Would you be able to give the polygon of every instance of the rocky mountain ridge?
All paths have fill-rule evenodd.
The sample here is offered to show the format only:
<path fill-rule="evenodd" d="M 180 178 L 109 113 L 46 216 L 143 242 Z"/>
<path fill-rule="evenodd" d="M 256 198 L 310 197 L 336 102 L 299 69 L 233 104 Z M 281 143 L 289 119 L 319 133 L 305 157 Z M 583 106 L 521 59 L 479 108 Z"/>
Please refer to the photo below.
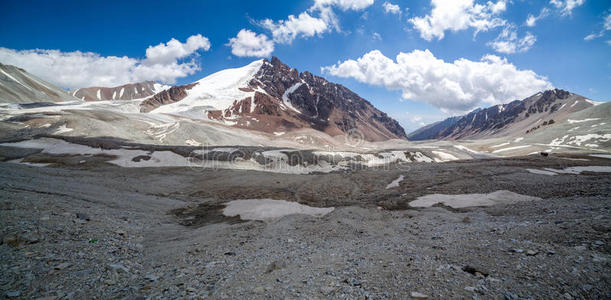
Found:
<path fill-rule="evenodd" d="M 465 115 L 453 117 L 426 126 L 413 132 L 409 136 L 410 140 L 444 139 L 448 140 L 463 139 L 473 139 L 486 138 L 505 135 L 516 136 L 528 134 L 532 128 L 536 128 L 544 123 L 547 125 L 566 120 L 569 114 L 594 106 L 596 103 L 582 96 L 559 89 L 554 89 L 538 93 L 523 100 L 516 100 L 506 104 L 496 105 L 488 108 L 475 110 Z"/>
<path fill-rule="evenodd" d="M 142 103 L 141 111 L 180 114 L 196 118 L 205 118 L 236 127 L 251 129 L 271 133 L 282 134 L 299 128 L 312 128 L 334 136 L 342 134 L 356 134 L 361 138 L 371 141 L 379 141 L 406 137 L 404 130 L 397 121 L 377 109 L 368 101 L 341 85 L 332 83 L 323 78 L 307 72 L 301 73 L 283 63 L 274 56 L 271 61 L 263 60 L 252 63 L 246 67 L 221 71 L 188 85 L 174 87 L 169 90 L 159 93 Z M 215 93 L 223 95 L 222 101 L 215 97 Z"/>

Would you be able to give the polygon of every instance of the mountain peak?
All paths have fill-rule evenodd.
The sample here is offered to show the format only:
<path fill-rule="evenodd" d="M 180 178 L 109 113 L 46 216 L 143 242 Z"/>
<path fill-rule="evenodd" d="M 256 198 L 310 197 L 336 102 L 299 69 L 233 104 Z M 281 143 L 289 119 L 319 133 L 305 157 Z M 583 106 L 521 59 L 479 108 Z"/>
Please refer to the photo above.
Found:
<path fill-rule="evenodd" d="M 507 134 L 514 134 L 523 133 L 536 126 L 538 122 L 554 120 L 554 123 L 567 118 L 568 114 L 594 106 L 593 102 L 579 95 L 560 89 L 552 89 L 540 92 L 522 100 L 516 100 L 506 104 L 498 105 L 483 109 L 476 109 L 465 115 L 448 119 L 433 126 L 426 126 L 410 134 L 409 138 L 413 140 L 436 139 L 455 139 L 492 137 Z"/>
<path fill-rule="evenodd" d="M 176 97 L 171 96 L 172 90 L 157 98 L 164 100 L 155 102 L 158 107 L 147 107 L 155 112 L 164 113 L 181 114 L 194 118 L 205 118 L 232 126 L 268 132 L 288 132 L 305 128 L 312 128 L 334 136 L 358 130 L 365 139 L 375 141 L 406 137 L 404 130 L 396 121 L 374 107 L 367 101 L 343 86 L 331 83 L 321 77 L 314 76 L 308 72 L 301 73 L 285 64 L 278 57 L 272 57 L 271 62 L 265 59 L 254 62 L 244 67 L 219 71 L 198 81 L 197 85 L 183 86 L 173 92 Z"/>

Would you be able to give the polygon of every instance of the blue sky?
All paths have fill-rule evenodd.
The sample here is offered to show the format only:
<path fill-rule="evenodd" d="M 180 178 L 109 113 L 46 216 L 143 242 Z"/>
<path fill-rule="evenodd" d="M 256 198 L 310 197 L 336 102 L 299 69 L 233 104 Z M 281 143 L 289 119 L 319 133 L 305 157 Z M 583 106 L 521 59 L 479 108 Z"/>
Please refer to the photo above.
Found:
<path fill-rule="evenodd" d="M 307 70 L 350 88 L 382 110 L 397 118 L 408 132 L 430 122 L 480 106 L 504 103 L 544 87 L 563 88 L 598 101 L 611 100 L 611 31 L 608 26 L 611 3 L 605 0 L 500 1 L 440 0 L 407 1 L 391 0 L 219 1 L 18 1 L 4 0 L 0 5 L 0 62 L 20 65 L 36 75 L 67 88 L 67 79 L 76 84 L 105 82 L 116 83 L 142 78 L 188 83 L 224 68 L 241 66 L 259 58 L 234 55 L 228 42 L 242 30 L 248 30 L 256 40 L 265 37 L 267 48 L 258 50 L 257 56 L 278 56 L 283 62 L 302 71 Z M 187 45 L 187 38 L 200 34 L 201 38 L 180 49 L 187 51 L 172 58 L 147 56 L 146 48 L 164 43 L 158 50 L 164 50 L 171 38 Z M 290 15 L 299 16 L 304 13 L 313 19 L 296 29 L 285 26 Z M 162 75 L 139 67 L 163 61 Z M 132 67 L 101 67 L 95 62 L 109 62 L 109 56 L 116 63 Z M 74 51 L 93 52 L 85 59 L 74 56 Z M 85 70 L 71 66 L 76 62 L 93 65 Z M 74 77 L 59 78 L 57 74 L 67 71 Z M 294 33 L 294 38 L 283 38 L 280 32 Z M 32 49 L 59 50 L 53 53 L 31 51 Z M 487 55 L 493 55 L 499 59 L 480 60 Z M 450 6 L 463 3 L 461 12 Z M 434 10 L 447 14 L 437 19 Z M 401 52 L 406 60 L 400 63 L 397 57 Z M 530 14 L 536 22 L 526 25 Z M 325 18 L 324 12 L 332 12 L 332 18 Z M 306 26 L 327 26 L 317 30 Z M 418 19 L 426 26 L 416 26 Z M 464 58 L 463 64 L 454 62 Z M 500 80 L 489 79 L 499 75 Z"/>

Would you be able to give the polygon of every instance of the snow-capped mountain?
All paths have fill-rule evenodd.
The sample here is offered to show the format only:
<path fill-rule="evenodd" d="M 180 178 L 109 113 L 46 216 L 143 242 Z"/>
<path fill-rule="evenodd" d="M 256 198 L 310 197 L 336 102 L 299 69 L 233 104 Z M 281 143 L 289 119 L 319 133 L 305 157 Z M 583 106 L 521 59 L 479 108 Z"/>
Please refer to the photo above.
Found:
<path fill-rule="evenodd" d="M 569 116 L 573 113 L 595 106 L 597 103 L 582 96 L 559 89 L 555 89 L 538 93 L 523 100 L 518 100 L 505 104 L 497 105 L 484 109 L 477 109 L 468 114 L 456 117 L 452 117 L 442 121 L 428 125 L 409 134 L 409 140 L 444 139 L 478 139 L 502 136 L 524 136 L 546 128 L 554 124 L 562 123 L 568 120 Z"/>
<path fill-rule="evenodd" d="M 60 88 L 53 85 L 35 76 L 20 68 L 10 65 L 5 65 L 0 63 L 0 103 L 20 103 L 43 102 L 76 101 L 77 99 L 73 97 Z"/>
<path fill-rule="evenodd" d="M 149 97 L 170 88 L 169 86 L 150 81 L 143 82 L 128 84 L 115 87 L 90 87 L 77 89 L 70 91 L 70 95 L 82 100 L 87 101 L 116 100 L 128 100 L 141 99 Z"/>
<path fill-rule="evenodd" d="M 190 118 L 211 120 L 235 127 L 251 129 L 280 135 L 300 128 L 312 128 L 326 133 L 332 136 L 356 132 L 366 140 L 377 141 L 406 137 L 404 130 L 396 121 L 374 107 L 369 102 L 343 86 L 329 82 L 323 78 L 307 72 L 300 73 L 295 69 L 284 64 L 275 56 L 271 61 L 262 59 L 240 68 L 222 70 L 189 85 L 176 86 L 158 93 L 142 102 L 141 111 L 185 116 Z"/>

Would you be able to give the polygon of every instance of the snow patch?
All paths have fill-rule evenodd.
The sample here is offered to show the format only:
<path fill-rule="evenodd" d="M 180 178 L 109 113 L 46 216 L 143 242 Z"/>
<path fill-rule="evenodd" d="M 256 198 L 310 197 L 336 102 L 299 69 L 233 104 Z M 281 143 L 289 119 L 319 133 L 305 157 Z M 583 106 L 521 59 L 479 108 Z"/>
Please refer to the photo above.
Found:
<path fill-rule="evenodd" d="M 570 174 L 577 175 L 582 173 L 583 172 L 607 173 L 611 173 L 611 166 L 578 166 L 576 167 L 570 167 L 562 169 L 545 168 L 545 170 L 552 172 L 554 172 L 564 174 Z"/>
<path fill-rule="evenodd" d="M 431 152 L 439 157 L 442 162 L 449 161 L 458 160 L 458 158 L 451 154 L 440 151 L 431 151 Z"/>
<path fill-rule="evenodd" d="M 535 174 L 545 175 L 552 176 L 558 175 L 557 173 L 550 171 L 535 169 L 525 169 L 529 172 Z"/>
<path fill-rule="evenodd" d="M 577 123 L 580 123 L 594 121 L 600 120 L 600 118 L 587 118 L 585 119 L 579 120 L 575 120 L 569 119 L 566 121 L 570 124 Z"/>
<path fill-rule="evenodd" d="M 246 88 L 254 76 L 259 70 L 263 63 L 263 60 L 258 60 L 244 67 L 222 70 L 199 80 L 193 88 L 187 91 L 187 96 L 181 101 L 166 105 L 163 105 L 153 110 L 153 113 L 177 114 L 197 119 L 207 119 L 207 112 L 213 110 L 224 110 L 231 107 L 236 100 L 241 100 L 250 97 L 253 105 L 255 91 L 245 92 L 239 88 Z M 251 105 L 251 111 L 255 106 Z"/>
<path fill-rule="evenodd" d="M 510 204 L 528 201 L 542 200 L 541 198 L 518 194 L 507 190 L 501 190 L 486 194 L 460 194 L 456 195 L 438 194 L 434 194 L 422 196 L 409 203 L 411 207 L 430 207 L 436 204 L 442 204 L 456 209 L 461 208 L 483 206 L 491 206 L 499 204 Z"/>
<path fill-rule="evenodd" d="M 260 199 L 246 199 L 242 200 L 235 200 L 228 202 L 223 210 L 223 215 L 230 217 L 238 216 L 244 220 L 258 220 L 262 221 L 278 219 L 288 215 L 300 214 L 304 215 L 308 215 L 316 217 L 321 217 L 333 211 L 335 207 L 322 208 L 318 208 L 300 204 L 296 202 L 291 202 L 284 200 Z"/>
<path fill-rule="evenodd" d="M 73 131 L 73 129 L 72 128 L 68 128 L 65 124 L 63 125 L 62 125 L 55 130 L 54 134 L 61 134 Z"/>
<path fill-rule="evenodd" d="M 396 179 L 394 180 L 386 186 L 386 189 L 390 189 L 395 187 L 399 187 L 399 183 L 405 178 L 403 177 L 405 176 L 401 175 Z"/>
<path fill-rule="evenodd" d="M 289 96 L 303 84 L 304 83 L 301 82 L 297 83 L 285 90 L 285 91 L 282 96 L 283 103 L 288 107 L 293 110 L 299 113 L 301 113 L 299 110 L 294 107 L 290 101 Z"/>
<path fill-rule="evenodd" d="M 185 144 L 192 146 L 201 146 L 201 143 L 198 142 L 192 139 L 187 139 L 189 140 L 185 140 Z"/>

